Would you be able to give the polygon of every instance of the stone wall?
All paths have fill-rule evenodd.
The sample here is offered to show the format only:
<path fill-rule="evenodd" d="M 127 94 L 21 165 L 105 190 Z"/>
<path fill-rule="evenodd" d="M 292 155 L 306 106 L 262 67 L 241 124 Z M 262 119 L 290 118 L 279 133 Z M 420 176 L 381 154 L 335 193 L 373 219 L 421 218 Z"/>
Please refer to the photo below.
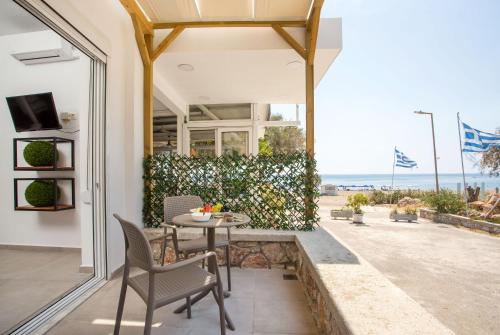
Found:
<path fill-rule="evenodd" d="M 478 230 L 483 231 L 489 233 L 493 235 L 500 235 L 500 224 L 477 220 L 472 219 L 458 215 L 437 213 L 436 211 L 427 209 L 420 209 L 420 217 L 432 220 L 433 222 L 446 224 L 450 224 L 455 226 L 459 226 L 467 228 L 474 230 Z"/>
<path fill-rule="evenodd" d="M 232 241 L 230 249 L 231 257 L 230 256 L 231 265 L 243 268 L 270 268 L 295 269 L 296 267 L 298 250 L 295 242 L 285 241 L 276 242 L 274 241 L 238 241 L 237 239 Z M 153 256 L 156 261 L 159 261 L 161 256 L 161 240 L 154 240 L 151 244 L 153 251 Z M 165 259 L 166 264 L 171 263 L 175 261 L 175 253 L 171 247 L 167 247 Z M 226 265 L 225 249 L 217 249 L 216 251 L 219 265 Z M 162 229 L 149 228 L 144 230 L 149 237 L 161 235 Z"/>
<path fill-rule="evenodd" d="M 321 291 L 318 284 L 313 275 L 315 271 L 303 253 L 299 251 L 298 255 L 297 270 L 297 275 L 302 285 L 308 301 L 309 307 L 311 308 L 313 317 L 317 328 L 320 334 L 339 335 L 350 334 L 340 325 L 343 325 L 343 321 L 335 317 L 336 314 L 333 309 L 329 308 L 324 295 Z"/>

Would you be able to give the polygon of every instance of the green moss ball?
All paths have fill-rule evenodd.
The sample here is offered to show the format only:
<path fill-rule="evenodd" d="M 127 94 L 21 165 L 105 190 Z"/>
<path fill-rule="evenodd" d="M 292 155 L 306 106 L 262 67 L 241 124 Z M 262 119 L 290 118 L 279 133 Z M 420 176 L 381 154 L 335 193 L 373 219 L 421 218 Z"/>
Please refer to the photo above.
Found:
<path fill-rule="evenodd" d="M 53 181 L 49 181 L 35 180 L 26 188 L 25 193 L 25 198 L 27 202 L 31 205 L 35 207 L 39 207 L 54 206 L 57 200 L 54 193 L 54 189 L 56 186 Z M 58 188 L 57 193 L 57 199 L 60 195 L 60 191 Z"/>
<path fill-rule="evenodd" d="M 24 148 L 23 155 L 26 162 L 30 165 L 35 167 L 40 166 L 50 166 L 55 165 L 58 156 L 56 150 L 56 161 L 54 161 L 54 152 L 56 149 L 52 143 L 47 141 L 35 141 L 30 143 Z"/>

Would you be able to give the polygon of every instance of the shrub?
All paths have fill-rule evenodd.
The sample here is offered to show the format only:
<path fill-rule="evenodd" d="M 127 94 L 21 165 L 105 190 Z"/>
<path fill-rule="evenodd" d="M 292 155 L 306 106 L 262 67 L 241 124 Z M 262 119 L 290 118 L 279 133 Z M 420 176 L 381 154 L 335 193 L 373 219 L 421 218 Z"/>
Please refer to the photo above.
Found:
<path fill-rule="evenodd" d="M 383 204 L 396 203 L 405 197 L 409 197 L 415 199 L 419 199 L 424 200 L 428 195 L 433 193 L 433 191 L 413 190 L 396 190 L 392 192 L 386 191 L 388 192 L 378 190 L 374 190 L 370 195 L 370 202 L 374 204 Z"/>
<path fill-rule="evenodd" d="M 408 206 L 404 207 L 404 213 L 408 215 L 416 215 L 417 213 L 417 208 L 414 206 Z"/>
<path fill-rule="evenodd" d="M 371 203 L 376 204 L 384 204 L 389 203 L 389 194 L 385 192 L 378 190 L 374 190 L 370 195 L 369 199 Z"/>
<path fill-rule="evenodd" d="M 465 203 L 461 197 L 461 196 L 450 190 L 442 189 L 439 194 L 433 192 L 433 193 L 427 195 L 424 200 L 432 209 L 434 209 L 439 213 L 445 213 L 456 214 L 465 209 Z"/>
<path fill-rule="evenodd" d="M 35 141 L 30 143 L 24 148 L 23 153 L 24 158 L 26 162 L 30 165 L 35 167 L 40 166 L 50 166 L 55 164 L 57 160 L 57 150 L 55 153 L 55 147 L 51 142 L 45 141 Z M 54 160 L 54 152 L 56 155 L 56 160 Z"/>
<path fill-rule="evenodd" d="M 54 188 L 57 187 L 53 181 L 35 180 L 26 188 L 25 193 L 25 198 L 28 203 L 33 206 L 36 207 L 54 206 L 56 202 L 55 192 Z M 61 191 L 57 190 L 57 198 L 60 196 L 60 192 Z"/>
<path fill-rule="evenodd" d="M 363 210 L 362 212 L 361 207 L 363 205 L 368 205 L 369 201 L 367 196 L 361 193 L 356 194 L 348 196 L 347 203 L 346 205 L 352 209 L 355 214 L 363 214 Z"/>

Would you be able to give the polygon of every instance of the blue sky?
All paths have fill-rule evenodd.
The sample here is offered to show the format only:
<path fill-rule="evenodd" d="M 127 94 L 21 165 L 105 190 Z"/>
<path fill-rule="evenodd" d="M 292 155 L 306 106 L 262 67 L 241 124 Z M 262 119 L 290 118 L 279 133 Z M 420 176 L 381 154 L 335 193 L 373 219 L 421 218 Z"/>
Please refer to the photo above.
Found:
<path fill-rule="evenodd" d="M 415 109 L 434 113 L 439 161 L 438 166 L 440 173 L 460 172 L 460 161 L 456 114 L 460 112 L 462 119 L 473 127 L 492 133 L 500 124 L 500 0 L 325 0 L 322 17 L 343 17 L 343 50 L 316 90 L 316 151 L 319 173 L 391 173 L 394 145 L 419 163 L 419 168 L 412 171 L 401 169 L 400 173 L 433 173 L 432 143 L 429 117 L 412 114 Z M 478 170 L 466 159 L 466 171 L 473 172 Z"/>

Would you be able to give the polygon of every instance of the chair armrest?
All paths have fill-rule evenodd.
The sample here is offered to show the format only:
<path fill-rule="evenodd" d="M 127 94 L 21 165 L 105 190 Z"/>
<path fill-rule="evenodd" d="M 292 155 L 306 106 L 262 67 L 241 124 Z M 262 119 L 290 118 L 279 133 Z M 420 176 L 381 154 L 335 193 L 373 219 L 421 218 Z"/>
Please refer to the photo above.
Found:
<path fill-rule="evenodd" d="M 177 228 L 175 225 L 171 225 L 164 222 L 163 221 L 160 225 L 160 227 L 165 228 L 177 229 Z"/>
<path fill-rule="evenodd" d="M 191 258 L 184 260 L 171 264 L 163 266 L 153 266 L 152 270 L 151 271 L 155 273 L 162 273 L 167 272 L 181 268 L 198 262 L 202 260 L 207 258 L 212 257 L 216 258 L 216 253 L 211 251 L 204 254 L 195 256 Z"/>

